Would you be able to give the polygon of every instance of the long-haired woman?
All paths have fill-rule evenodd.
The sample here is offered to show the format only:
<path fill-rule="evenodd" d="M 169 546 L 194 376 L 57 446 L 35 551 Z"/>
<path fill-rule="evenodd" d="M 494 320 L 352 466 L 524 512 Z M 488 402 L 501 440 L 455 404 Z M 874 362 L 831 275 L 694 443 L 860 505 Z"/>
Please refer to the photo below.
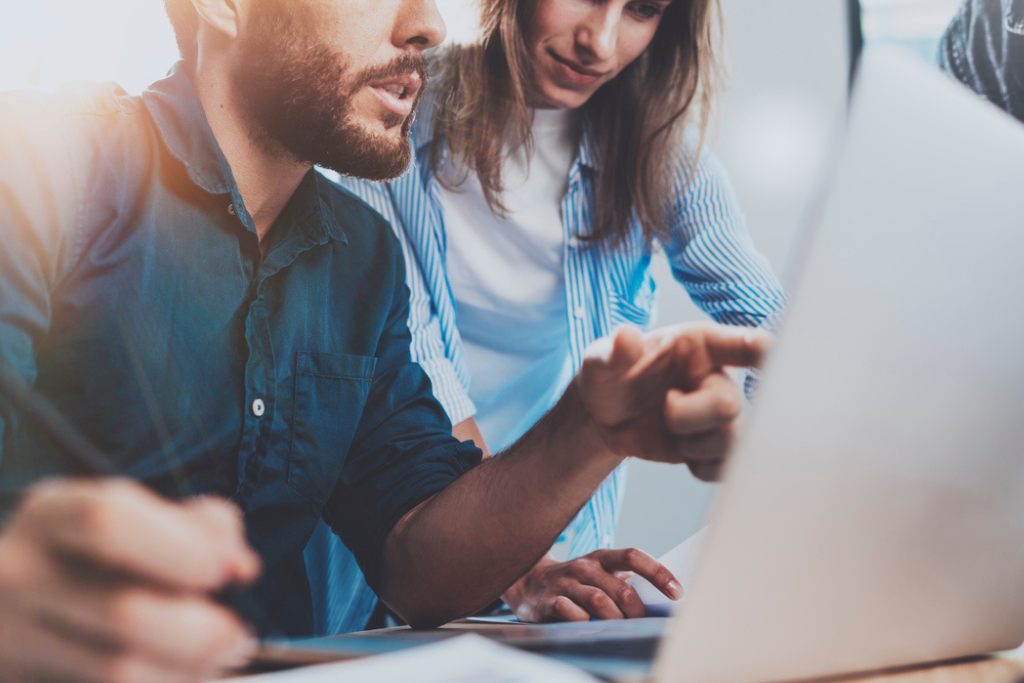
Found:
<path fill-rule="evenodd" d="M 657 244 L 666 253 L 675 276 L 698 305 L 717 322 L 759 326 L 784 305 L 785 295 L 765 259 L 755 249 L 722 166 L 702 145 L 717 81 L 716 0 L 482 0 L 482 39 L 475 44 L 448 48 L 433 56 L 431 83 L 412 131 L 413 164 L 400 179 L 381 185 L 344 178 L 341 182 L 386 216 L 402 240 L 408 262 L 414 359 L 423 365 L 459 436 L 497 453 L 523 435 L 559 396 L 580 364 L 585 346 L 623 324 L 650 326 L 656 291 L 648 269 Z M 621 467 L 605 482 L 566 532 L 570 562 L 545 557 L 503 597 L 520 619 L 538 621 L 643 616 L 643 606 L 621 578 L 625 570 L 650 576 L 670 595 L 678 591 L 657 563 L 636 550 L 611 550 L 625 481 Z M 320 529 L 307 551 L 321 633 L 361 627 L 374 601 L 362 585 L 350 557 L 327 530 Z"/>

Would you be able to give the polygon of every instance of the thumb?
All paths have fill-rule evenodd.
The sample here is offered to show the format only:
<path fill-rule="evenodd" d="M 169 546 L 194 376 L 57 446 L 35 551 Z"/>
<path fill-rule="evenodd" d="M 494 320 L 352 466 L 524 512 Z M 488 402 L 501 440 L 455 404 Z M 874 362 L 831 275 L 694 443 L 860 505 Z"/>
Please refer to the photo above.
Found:
<path fill-rule="evenodd" d="M 588 346 L 584 353 L 584 361 L 593 366 L 597 367 L 610 374 L 625 373 L 640 359 L 644 351 L 644 344 L 643 337 L 640 331 L 633 327 L 624 326 L 617 329 L 612 335 L 596 340 Z"/>

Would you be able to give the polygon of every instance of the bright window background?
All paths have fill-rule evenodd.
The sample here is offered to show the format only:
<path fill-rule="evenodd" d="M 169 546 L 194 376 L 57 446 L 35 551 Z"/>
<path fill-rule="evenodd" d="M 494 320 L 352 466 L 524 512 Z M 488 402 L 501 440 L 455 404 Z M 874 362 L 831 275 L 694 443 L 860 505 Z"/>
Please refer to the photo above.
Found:
<path fill-rule="evenodd" d="M 178 57 L 172 31 L 163 9 L 162 0 L 0 0 L 0 90 L 30 87 L 51 90 L 71 81 L 115 81 L 131 93 L 141 92 L 148 84 L 161 78 Z M 449 40 L 463 40 L 474 31 L 476 13 L 466 0 L 435 0 L 449 27 Z"/>

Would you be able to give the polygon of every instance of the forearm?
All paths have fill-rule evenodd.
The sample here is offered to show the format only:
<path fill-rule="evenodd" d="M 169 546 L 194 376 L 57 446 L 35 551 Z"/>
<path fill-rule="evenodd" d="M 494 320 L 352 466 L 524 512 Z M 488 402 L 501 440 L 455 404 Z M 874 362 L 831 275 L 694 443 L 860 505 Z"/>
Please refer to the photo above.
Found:
<path fill-rule="evenodd" d="M 613 453 L 590 421 L 573 384 L 551 412 L 508 451 L 483 463 L 402 519 L 393 529 L 386 543 L 381 581 L 381 597 L 394 611 L 415 626 L 430 626 L 471 614 L 492 602 L 529 570 L 545 554 L 592 493 L 623 458 Z"/>

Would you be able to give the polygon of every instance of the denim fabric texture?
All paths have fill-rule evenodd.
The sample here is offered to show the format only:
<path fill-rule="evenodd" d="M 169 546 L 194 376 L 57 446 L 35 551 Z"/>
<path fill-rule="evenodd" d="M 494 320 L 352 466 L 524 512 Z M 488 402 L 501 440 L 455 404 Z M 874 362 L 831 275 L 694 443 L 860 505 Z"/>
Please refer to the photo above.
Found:
<path fill-rule="evenodd" d="M 384 540 L 398 519 L 480 461 L 480 450 L 459 443 L 424 371 L 410 359 L 409 298 L 401 248 L 390 227 L 365 204 L 311 169 L 260 246 L 252 221 L 187 74 L 179 68 L 136 98 L 113 86 L 83 86 L 55 95 L 5 93 L 0 103 L 0 354 L 129 476 L 170 497 L 212 493 L 231 498 L 244 512 L 250 542 L 263 558 L 264 572 L 253 592 L 269 616 L 267 626 L 286 635 L 312 634 L 312 603 L 301 550 L 322 519 L 352 550 L 370 587 L 378 580 Z M 0 413 L 0 508 L 11 510 L 23 490 L 41 478 L 75 473 L 38 428 L 5 408 Z"/>
<path fill-rule="evenodd" d="M 1024 0 L 965 0 L 945 34 L 940 45 L 939 61 L 942 68 L 976 92 L 1017 118 L 1024 121 Z"/>

